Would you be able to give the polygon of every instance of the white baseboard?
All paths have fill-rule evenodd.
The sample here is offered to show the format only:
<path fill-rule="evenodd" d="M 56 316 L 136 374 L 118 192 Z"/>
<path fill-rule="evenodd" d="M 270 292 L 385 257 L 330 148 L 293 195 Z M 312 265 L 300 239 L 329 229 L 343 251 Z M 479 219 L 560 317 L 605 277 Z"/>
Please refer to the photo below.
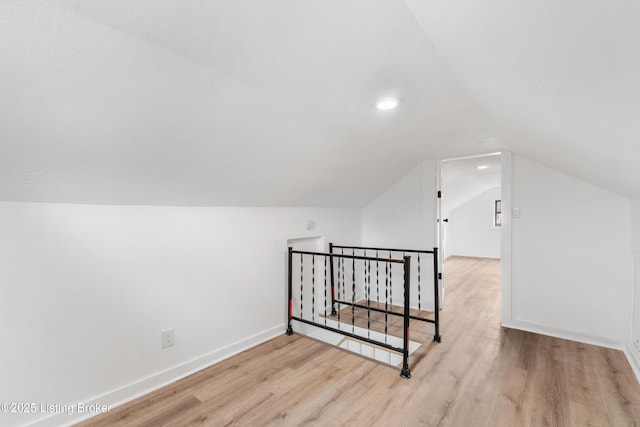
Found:
<path fill-rule="evenodd" d="M 634 346 L 631 342 L 628 342 L 625 347 L 624 350 L 625 355 L 627 358 L 639 383 L 640 383 L 640 353 Z"/>
<path fill-rule="evenodd" d="M 580 333 L 552 328 L 519 321 L 510 320 L 508 321 L 502 321 L 502 326 L 507 328 L 516 329 L 573 341 L 594 345 L 623 351 L 636 377 L 639 384 L 640 382 L 640 354 L 635 348 L 631 342 L 625 344 L 604 338 Z"/>
<path fill-rule="evenodd" d="M 460 254 L 450 254 L 444 259 L 447 260 L 452 257 L 463 258 L 472 258 L 491 259 L 501 259 L 501 256 L 484 255 L 480 255 Z"/>
<path fill-rule="evenodd" d="M 101 405 L 108 405 L 110 410 L 197 372 L 250 348 L 283 334 L 286 326 L 282 324 L 202 356 L 196 358 L 120 388 L 106 393 L 83 402 L 86 406 L 94 404 Z M 66 413 L 58 413 L 36 421 L 28 425 L 38 427 L 61 426 L 71 425 L 89 418 L 96 414 L 81 414 L 75 413 L 70 415 Z"/>
<path fill-rule="evenodd" d="M 501 324 L 503 327 L 525 331 L 567 340 L 619 350 L 625 350 L 625 345 L 618 341 L 602 337 L 585 334 L 577 332 L 564 330 L 515 320 L 503 320 Z"/>
<path fill-rule="evenodd" d="M 637 329 L 640 325 L 638 317 L 640 313 L 640 306 L 636 306 L 640 303 L 640 299 L 638 293 L 640 290 L 640 252 L 634 250 L 632 253 L 633 261 L 632 284 L 631 313 L 632 311 L 631 336 L 625 348 L 625 354 L 640 384 L 640 344 L 638 341 L 639 331 Z"/>

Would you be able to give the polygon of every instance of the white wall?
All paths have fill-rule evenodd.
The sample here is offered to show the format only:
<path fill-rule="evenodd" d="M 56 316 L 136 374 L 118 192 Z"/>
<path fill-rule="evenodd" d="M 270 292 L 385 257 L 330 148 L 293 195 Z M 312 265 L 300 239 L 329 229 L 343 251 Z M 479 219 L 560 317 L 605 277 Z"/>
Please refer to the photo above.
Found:
<path fill-rule="evenodd" d="M 631 321 L 629 298 L 631 294 L 630 221 L 630 202 L 625 198 L 538 164 L 514 154 L 512 168 L 512 193 L 513 207 L 521 209 L 521 217 L 512 220 L 512 319 L 518 327 L 604 344 L 620 346 L 628 339 Z"/>
<path fill-rule="evenodd" d="M 62 404 L 84 402 L 103 395 L 98 401 L 107 405 L 148 390 L 284 331 L 285 309 L 285 259 L 287 238 L 324 235 L 328 241 L 360 243 L 361 219 L 359 210 L 260 208 L 192 208 L 0 203 L 0 336 L 4 337 L 0 356 L 0 402 L 49 402 Z M 176 346 L 165 350 L 160 350 L 160 330 L 175 327 Z M 43 416 L 0 414 L 0 425 L 22 424 Z M 308 218 L 318 225 L 312 232 L 305 229 Z M 50 419 L 50 424 L 59 424 L 74 417 Z"/>
<path fill-rule="evenodd" d="M 632 255 L 634 260 L 633 277 L 632 321 L 631 337 L 630 341 L 627 345 L 629 359 L 639 381 L 640 381 L 640 200 L 636 200 L 632 202 L 631 217 L 631 241 Z"/>
<path fill-rule="evenodd" d="M 437 245 L 435 224 L 436 162 L 431 160 L 422 163 L 410 171 L 377 198 L 362 209 L 362 240 L 364 246 L 430 250 Z M 433 309 L 433 269 L 432 256 L 421 256 L 421 309 Z M 412 288 L 411 305 L 417 308 L 417 257 L 412 258 L 411 278 Z M 402 305 L 401 271 L 394 271 L 394 279 L 393 304 Z"/>
<path fill-rule="evenodd" d="M 631 217 L 631 238 L 632 250 L 640 253 L 640 200 L 632 200 Z"/>
<path fill-rule="evenodd" d="M 446 214 L 449 221 L 445 227 L 445 237 L 444 248 L 446 257 L 452 255 L 477 257 L 500 258 L 501 239 L 499 227 L 494 227 L 494 206 L 495 200 L 501 200 L 500 188 L 496 187 L 486 191 Z"/>
<path fill-rule="evenodd" d="M 521 209 L 521 218 L 512 219 L 511 318 L 503 320 L 505 325 L 620 348 L 631 334 L 631 323 L 632 265 L 629 250 L 631 246 L 631 206 L 628 199 L 513 154 L 511 169 L 512 174 L 511 191 L 514 206 Z M 378 198 L 362 210 L 363 244 L 403 246 L 431 247 L 435 241 L 433 195 L 435 188 L 432 162 L 426 162 L 411 171 Z"/>
<path fill-rule="evenodd" d="M 362 209 L 362 237 L 364 246 L 376 246 L 430 249 L 435 246 L 435 193 L 436 189 L 435 178 L 435 161 L 425 161 L 410 171 L 391 187 Z"/>

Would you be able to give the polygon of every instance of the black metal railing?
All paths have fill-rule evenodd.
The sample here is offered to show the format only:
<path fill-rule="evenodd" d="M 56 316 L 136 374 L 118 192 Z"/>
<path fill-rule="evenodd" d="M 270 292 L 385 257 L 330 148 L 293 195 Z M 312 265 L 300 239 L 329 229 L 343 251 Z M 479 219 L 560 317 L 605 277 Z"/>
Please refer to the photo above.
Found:
<path fill-rule="evenodd" d="M 293 334 L 292 321 L 296 321 L 333 332 L 401 354 L 402 360 L 401 377 L 411 378 L 408 360 L 409 356 L 410 299 L 411 293 L 411 256 L 405 256 L 401 259 L 390 257 L 386 258 L 361 255 L 297 251 L 290 247 L 288 251 L 288 318 L 287 335 Z M 371 306 L 371 264 L 376 262 L 376 268 L 382 265 L 385 270 L 387 290 L 392 288 L 394 268 L 402 267 L 403 313 L 394 312 L 389 309 L 389 297 L 385 298 L 385 310 Z M 389 314 L 403 317 L 402 334 L 402 346 L 394 345 L 388 342 L 387 318 Z M 371 312 L 385 312 L 384 340 L 371 338 Z M 355 308 L 366 309 L 367 327 L 356 329 Z M 336 305 L 347 305 L 351 307 L 350 325 L 342 321 L 340 306 L 336 311 Z M 358 304 L 359 277 L 364 277 L 366 304 Z M 299 293 L 296 285 L 295 291 L 298 303 L 294 308 L 294 281 L 298 281 L 298 275 L 294 273 L 294 256 L 299 264 Z M 317 265 L 324 266 L 324 274 L 321 283 L 324 289 L 318 289 L 316 270 Z M 317 312 L 316 295 L 324 295 L 323 308 Z M 305 264 L 311 266 L 311 278 L 305 275 Z M 304 303 L 311 298 L 311 309 L 305 309 Z M 350 277 L 351 288 L 347 290 L 347 273 Z M 334 277 L 336 273 L 341 276 L 337 284 Z M 330 285 L 332 297 L 329 299 L 327 289 Z M 357 270 L 356 262 L 364 268 Z M 351 302 L 345 300 L 350 296 Z M 359 333 L 363 329 L 367 332 Z"/>
<path fill-rule="evenodd" d="M 418 315 L 410 315 L 409 318 L 415 320 L 434 324 L 435 331 L 433 340 L 436 342 L 441 342 L 440 328 L 440 308 L 439 285 L 438 256 L 438 247 L 431 250 L 406 249 L 337 245 L 329 242 L 329 252 L 334 255 L 336 250 L 341 250 L 341 255 L 344 255 L 344 250 L 351 251 L 350 255 L 357 256 L 357 251 L 362 251 L 361 256 L 366 257 L 368 252 L 374 254 L 377 258 L 384 254 L 391 258 L 396 254 L 406 257 L 409 254 L 416 259 L 412 264 L 417 267 L 417 280 L 415 281 L 417 290 L 417 305 Z M 423 316 L 422 293 L 422 261 L 426 256 L 432 256 L 433 274 L 433 319 L 429 318 Z M 341 305 L 349 305 L 361 308 L 367 308 L 365 305 L 354 302 L 345 301 L 336 296 L 334 291 L 335 285 L 333 258 L 330 258 L 332 301 L 331 312 L 336 314 L 336 306 L 338 306 L 338 312 Z M 371 310 L 383 312 L 387 315 L 402 316 L 405 314 L 392 310 L 388 310 L 387 298 L 385 298 L 385 309 L 377 308 Z M 378 283 L 379 273 L 378 265 L 376 265 L 376 283 Z M 369 293 L 366 304 L 370 306 L 370 299 L 371 295 Z M 338 283 L 340 280 L 340 276 L 338 276 Z M 369 281 L 372 279 L 369 274 Z"/>

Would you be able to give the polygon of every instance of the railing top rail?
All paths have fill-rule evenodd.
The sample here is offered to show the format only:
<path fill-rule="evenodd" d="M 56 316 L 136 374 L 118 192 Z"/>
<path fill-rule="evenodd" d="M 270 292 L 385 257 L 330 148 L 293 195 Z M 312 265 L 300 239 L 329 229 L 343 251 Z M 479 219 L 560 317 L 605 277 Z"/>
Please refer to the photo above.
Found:
<path fill-rule="evenodd" d="M 404 264 L 404 259 L 388 258 L 369 257 L 363 256 L 342 254 L 330 253 L 317 252 L 305 251 L 291 250 L 292 253 L 307 255 L 323 256 L 328 257 L 338 258 L 353 259 L 373 261 L 386 262 Z"/>
<path fill-rule="evenodd" d="M 368 250 L 389 251 L 394 252 L 417 253 L 428 253 L 433 254 L 435 250 L 425 250 L 409 249 L 387 248 L 372 247 L 356 246 L 349 246 L 332 244 L 332 248 L 355 249 Z"/>

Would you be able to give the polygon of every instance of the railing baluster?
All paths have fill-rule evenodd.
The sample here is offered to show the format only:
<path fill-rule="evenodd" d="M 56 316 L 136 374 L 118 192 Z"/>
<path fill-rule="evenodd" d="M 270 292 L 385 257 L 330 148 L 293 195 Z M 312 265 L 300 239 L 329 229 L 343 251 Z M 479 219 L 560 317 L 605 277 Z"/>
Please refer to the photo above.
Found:
<path fill-rule="evenodd" d="M 331 252 L 327 253 L 303 251 L 295 251 L 289 247 L 288 256 L 288 308 L 287 335 L 293 334 L 292 320 L 311 325 L 344 335 L 351 338 L 359 340 L 361 349 L 363 341 L 402 354 L 401 376 L 407 378 L 411 376 L 408 360 L 410 346 L 409 335 L 410 319 L 418 320 L 435 324 L 434 341 L 440 342 L 439 325 L 439 298 L 438 249 L 427 251 L 357 247 L 344 247 L 330 244 Z M 434 302 L 435 320 L 420 317 L 421 305 L 422 255 L 426 253 L 434 254 Z M 394 284 L 393 264 L 402 264 L 404 270 L 403 279 L 403 311 L 394 310 L 393 290 Z M 292 272 L 293 254 L 299 254 L 300 266 L 300 316 L 293 314 L 293 277 Z M 317 311 L 320 318 L 324 312 L 324 321 L 316 320 L 316 260 L 318 255 L 323 257 L 321 269 L 324 273 L 323 282 L 324 308 Z M 311 318 L 305 318 L 304 313 L 305 288 L 304 283 L 304 271 L 305 255 L 311 259 L 311 285 L 306 288 L 312 292 L 311 301 Z M 416 316 L 411 315 L 411 254 L 417 254 L 417 271 L 418 311 Z M 389 325 L 389 315 L 403 317 L 402 348 L 389 343 L 390 325 L 395 331 L 395 324 Z M 372 311 L 384 313 L 384 341 L 372 339 Z M 351 329 L 348 333 L 341 327 L 340 305 L 351 305 Z M 356 329 L 356 308 L 367 310 L 366 335 L 360 326 Z M 347 300 L 347 272 L 344 263 L 351 258 L 351 301 Z M 380 262 L 384 263 L 384 309 L 380 304 Z M 372 262 L 375 262 L 376 288 L 376 307 L 372 306 Z M 366 304 L 357 300 L 358 296 L 356 282 L 363 281 Z M 337 328 L 335 321 L 329 322 L 330 309 L 332 314 L 337 304 Z M 335 291 L 334 270 L 334 263 L 337 257 L 337 292 Z M 403 259 L 393 259 L 393 252 L 403 254 Z M 381 251 L 388 254 L 388 258 L 379 258 Z M 375 250 L 375 257 L 369 256 L 369 250 Z M 362 264 L 362 279 L 359 279 L 359 272 Z M 345 248 L 350 249 L 350 255 L 345 253 Z M 318 301 L 323 298 L 322 294 L 318 294 Z M 333 252 L 339 248 L 340 254 Z M 376 356 L 375 346 L 372 354 Z M 329 297 L 329 286 L 331 293 Z"/>

